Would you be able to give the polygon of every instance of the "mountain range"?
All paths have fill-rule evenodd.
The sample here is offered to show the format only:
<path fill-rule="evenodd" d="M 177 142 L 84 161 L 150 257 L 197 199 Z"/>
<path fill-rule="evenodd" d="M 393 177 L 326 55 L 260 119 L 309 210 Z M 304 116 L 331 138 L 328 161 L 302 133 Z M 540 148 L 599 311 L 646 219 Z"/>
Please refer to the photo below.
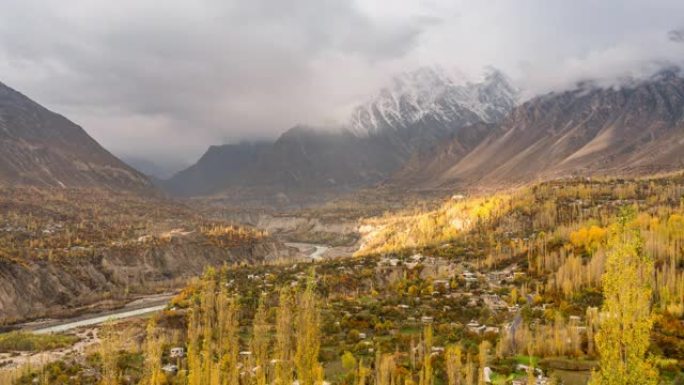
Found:
<path fill-rule="evenodd" d="M 93 140 L 82 128 L 60 115 L 50 111 L 18 92 L 0 82 L 0 185 L 31 185 L 49 187 L 99 187 L 140 191 L 152 189 L 152 185 L 146 177 L 118 159 Z"/>
<path fill-rule="evenodd" d="M 500 121 L 517 103 L 517 91 L 500 71 L 491 70 L 478 82 L 469 82 L 449 74 L 440 68 L 426 67 L 399 75 L 367 102 L 355 108 L 346 125 L 335 130 L 298 126 L 287 131 L 272 143 L 226 145 L 211 147 L 196 164 L 163 182 L 162 186 L 175 194 L 187 196 L 217 194 L 234 191 L 265 196 L 307 194 L 329 191 L 344 191 L 373 185 L 385 180 L 401 169 L 414 154 L 428 151 L 444 140 L 458 139 L 467 149 L 473 148 L 487 132 L 468 129 L 461 132 L 462 128 L 482 123 L 490 124 Z"/>
<path fill-rule="evenodd" d="M 536 97 L 515 108 L 499 123 L 490 127 L 489 134 L 470 151 L 462 151 L 458 140 L 446 142 L 416 160 L 409 169 L 397 174 L 394 182 L 401 185 L 409 182 L 418 183 L 422 188 L 464 186 L 506 186 L 535 180 L 574 176 L 613 175 L 631 176 L 674 171 L 684 169 L 684 80 L 676 71 L 665 70 L 646 80 L 634 81 L 614 87 L 598 87 L 586 83 L 572 90 Z"/>
<path fill-rule="evenodd" d="M 411 72 L 407 72 L 393 78 L 390 85 L 380 90 L 376 96 L 366 103 L 358 106 L 353 110 L 349 125 L 351 131 L 358 135 L 376 135 L 394 131 L 416 131 L 429 126 L 432 131 L 442 131 L 453 132 L 454 128 L 482 122 L 489 123 L 500 121 L 515 105 L 518 97 L 517 91 L 500 71 L 493 69 L 487 71 L 482 82 L 471 83 L 460 76 L 450 74 L 440 67 L 423 67 Z"/>
<path fill-rule="evenodd" d="M 300 126 L 289 129 L 273 142 L 243 143 L 211 146 L 197 163 L 166 180 L 155 182 L 169 193 L 178 196 L 232 196 L 237 200 L 252 199 L 271 201 L 299 197 L 306 201 L 342 192 L 384 184 L 405 189 L 456 189 L 464 187 L 502 187 L 538 180 L 572 176 L 617 175 L 634 176 L 684 169 L 684 80 L 676 70 L 664 70 L 649 78 L 606 88 L 585 82 L 574 89 L 540 95 L 519 104 L 517 91 L 502 73 L 491 69 L 480 81 L 470 82 L 431 66 L 400 75 L 368 101 L 356 107 L 343 127 L 334 130 Z M 0 83 L 0 185 L 28 185 L 58 187 L 92 187 L 144 191 L 153 190 L 151 180 L 118 159 L 93 140 L 83 129 L 62 116 L 48 110 L 13 89 Z"/>

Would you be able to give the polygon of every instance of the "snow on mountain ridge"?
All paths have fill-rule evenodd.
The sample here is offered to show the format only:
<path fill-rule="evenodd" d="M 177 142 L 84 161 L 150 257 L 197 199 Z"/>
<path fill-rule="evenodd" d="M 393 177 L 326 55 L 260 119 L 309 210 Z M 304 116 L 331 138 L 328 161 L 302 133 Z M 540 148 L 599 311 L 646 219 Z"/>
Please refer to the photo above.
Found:
<path fill-rule="evenodd" d="M 481 82 L 470 82 L 463 76 L 454 76 L 438 67 L 422 67 L 414 71 L 403 73 L 392 80 L 390 85 L 384 88 L 369 102 L 354 109 L 349 124 L 352 132 L 360 136 L 372 135 L 387 130 L 402 130 L 422 120 L 428 119 L 447 126 L 453 125 L 458 127 L 479 122 L 492 122 L 500 120 L 517 102 L 517 91 L 510 84 L 505 76 L 497 70 L 490 70 Z"/>

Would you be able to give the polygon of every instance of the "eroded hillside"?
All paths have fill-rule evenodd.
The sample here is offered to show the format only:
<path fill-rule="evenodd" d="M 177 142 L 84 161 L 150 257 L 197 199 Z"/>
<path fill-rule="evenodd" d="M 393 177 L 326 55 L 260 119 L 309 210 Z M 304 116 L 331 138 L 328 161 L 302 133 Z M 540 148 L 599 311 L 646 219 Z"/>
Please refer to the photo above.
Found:
<path fill-rule="evenodd" d="M 4 322 L 14 322 L 23 319 L 67 314 L 94 305 L 113 306 L 137 295 L 176 288 L 183 285 L 188 278 L 201 274 L 205 267 L 244 262 L 259 263 L 289 257 L 292 251 L 270 237 L 266 232 L 235 226 L 225 221 L 207 221 L 181 204 L 156 198 L 144 198 L 131 193 L 89 189 L 66 189 L 6 188 L 0 195 L 0 320 Z"/>

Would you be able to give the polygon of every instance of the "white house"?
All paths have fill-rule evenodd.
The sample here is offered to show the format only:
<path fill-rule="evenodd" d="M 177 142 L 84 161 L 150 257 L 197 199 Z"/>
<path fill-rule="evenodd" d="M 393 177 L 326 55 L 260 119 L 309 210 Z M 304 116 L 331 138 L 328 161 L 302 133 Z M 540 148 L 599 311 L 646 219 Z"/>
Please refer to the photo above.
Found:
<path fill-rule="evenodd" d="M 185 353 L 185 351 L 183 347 L 175 347 L 170 349 L 170 357 L 173 358 L 180 358 L 184 357 Z"/>
<path fill-rule="evenodd" d="M 168 364 L 162 367 L 162 371 L 163 371 L 170 374 L 174 374 L 178 372 L 178 366 L 172 364 Z"/>

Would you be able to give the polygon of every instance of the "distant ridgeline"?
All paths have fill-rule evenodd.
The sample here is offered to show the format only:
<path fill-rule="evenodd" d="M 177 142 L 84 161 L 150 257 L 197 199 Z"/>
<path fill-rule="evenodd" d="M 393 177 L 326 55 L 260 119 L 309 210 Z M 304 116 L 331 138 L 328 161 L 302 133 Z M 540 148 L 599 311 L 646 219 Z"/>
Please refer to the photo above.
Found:
<path fill-rule="evenodd" d="M 650 78 L 607 89 L 585 83 L 570 91 L 541 95 L 517 106 L 517 94 L 502 74 L 493 71 L 480 83 L 460 83 L 439 70 L 424 69 L 399 77 L 370 102 L 357 108 L 346 127 L 336 131 L 299 127 L 289 130 L 273 143 L 242 144 L 213 147 L 194 165 L 161 184 L 171 193 L 184 196 L 221 195 L 259 196 L 265 200 L 290 199 L 301 196 L 313 199 L 325 192 L 337 193 L 380 184 L 418 190 L 434 190 L 470 187 L 500 187 L 570 176 L 620 175 L 625 176 L 647 175 L 684 169 L 684 80 L 676 72 L 664 71 Z"/>
<path fill-rule="evenodd" d="M 305 196 L 312 199 L 322 192 L 343 192 L 374 185 L 386 180 L 405 165 L 416 154 L 429 151 L 443 141 L 457 141 L 464 152 L 471 150 L 489 133 L 488 125 L 500 121 L 516 104 L 517 92 L 500 72 L 490 71 L 481 82 L 472 83 L 456 78 L 437 68 L 424 68 L 396 77 L 388 87 L 384 88 L 372 99 L 354 110 L 347 125 L 338 129 L 319 129 L 301 126 L 294 127 L 283 134 L 273 143 L 240 144 L 211 147 L 196 164 L 161 184 L 171 193 L 184 196 L 192 196 L 239 192 L 246 196 L 257 195 L 268 200 L 280 195 L 288 197 Z"/>

